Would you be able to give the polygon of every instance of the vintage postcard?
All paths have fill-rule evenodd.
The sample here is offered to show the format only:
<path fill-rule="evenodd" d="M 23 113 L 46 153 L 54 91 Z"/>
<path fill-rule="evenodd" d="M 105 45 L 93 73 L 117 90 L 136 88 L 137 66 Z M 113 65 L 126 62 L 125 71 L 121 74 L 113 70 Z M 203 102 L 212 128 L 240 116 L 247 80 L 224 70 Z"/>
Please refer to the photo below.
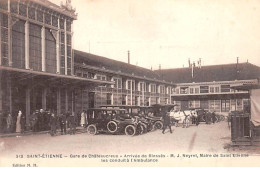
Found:
<path fill-rule="evenodd" d="M 204 167 L 218 167 L 259 166 L 260 146 L 260 33 L 260 0 L 92 0 L 0 0 L 0 167 Z"/>

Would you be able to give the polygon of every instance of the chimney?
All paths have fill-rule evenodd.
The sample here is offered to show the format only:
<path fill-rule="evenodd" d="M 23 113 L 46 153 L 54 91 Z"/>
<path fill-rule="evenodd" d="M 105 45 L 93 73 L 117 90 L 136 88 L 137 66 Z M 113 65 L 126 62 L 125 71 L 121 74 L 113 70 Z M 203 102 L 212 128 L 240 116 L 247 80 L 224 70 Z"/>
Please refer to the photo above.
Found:
<path fill-rule="evenodd" d="M 239 57 L 237 57 L 237 65 L 239 62 Z"/>
<path fill-rule="evenodd" d="M 161 64 L 159 64 L 159 70 L 161 70 Z"/>
<path fill-rule="evenodd" d="M 192 69 L 191 75 L 193 79 L 194 76 L 194 72 L 195 62 L 194 61 L 191 67 Z"/>
<path fill-rule="evenodd" d="M 201 68 L 201 58 L 199 58 L 199 68 Z"/>
<path fill-rule="evenodd" d="M 128 64 L 130 64 L 130 51 L 128 51 Z"/>
<path fill-rule="evenodd" d="M 189 69 L 191 66 L 190 59 L 189 57 L 188 61 Z"/>

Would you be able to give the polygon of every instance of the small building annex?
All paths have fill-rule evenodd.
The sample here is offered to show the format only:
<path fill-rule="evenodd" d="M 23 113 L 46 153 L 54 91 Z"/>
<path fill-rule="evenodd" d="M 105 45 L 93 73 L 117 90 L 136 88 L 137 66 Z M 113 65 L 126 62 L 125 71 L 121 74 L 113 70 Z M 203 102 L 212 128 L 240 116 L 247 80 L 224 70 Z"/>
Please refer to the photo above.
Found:
<path fill-rule="evenodd" d="M 169 69 L 155 70 L 163 79 L 176 83 L 176 87 L 173 92 L 171 98 L 174 102 L 180 105 L 180 109 L 195 108 L 203 108 L 212 111 L 226 113 L 230 111 L 239 110 L 244 110 L 248 109 L 249 105 L 249 96 L 248 91 L 241 91 L 233 90 L 231 87 L 235 85 L 248 84 L 258 84 L 260 77 L 260 67 L 257 66 L 250 63 L 236 63 L 232 64 L 217 65 L 205 66 L 198 66 L 196 67 L 192 66 L 184 68 Z"/>

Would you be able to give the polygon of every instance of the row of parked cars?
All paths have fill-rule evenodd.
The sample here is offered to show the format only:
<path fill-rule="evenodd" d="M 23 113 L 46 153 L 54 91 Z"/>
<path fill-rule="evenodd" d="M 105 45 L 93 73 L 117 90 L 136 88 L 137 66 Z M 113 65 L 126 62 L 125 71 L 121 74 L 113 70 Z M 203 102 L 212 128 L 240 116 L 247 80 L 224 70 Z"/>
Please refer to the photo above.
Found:
<path fill-rule="evenodd" d="M 168 112 L 173 109 L 177 105 L 163 105 L 157 104 L 152 106 L 126 106 L 105 105 L 98 108 L 94 108 L 88 109 L 87 114 L 87 118 L 88 122 L 87 131 L 90 134 L 95 135 L 99 133 L 122 134 L 131 136 L 138 135 L 151 131 L 163 128 L 163 122 L 162 117 L 163 113 Z M 222 115 L 212 113 L 200 108 L 191 108 L 190 111 L 194 110 L 196 113 L 196 120 L 192 119 L 191 123 L 198 125 L 201 121 L 206 123 L 223 121 L 226 118 Z"/>
<path fill-rule="evenodd" d="M 106 106 L 102 106 L 99 108 L 92 108 L 87 111 L 87 119 L 88 121 L 87 132 L 94 135 L 98 133 L 124 134 L 132 136 L 141 134 L 146 133 L 150 131 L 158 129 L 162 129 L 163 125 L 162 118 L 161 119 L 162 113 L 162 108 L 160 108 L 164 106 L 159 106 L 155 105 L 150 107 L 130 106 L 113 106 L 110 105 Z"/>

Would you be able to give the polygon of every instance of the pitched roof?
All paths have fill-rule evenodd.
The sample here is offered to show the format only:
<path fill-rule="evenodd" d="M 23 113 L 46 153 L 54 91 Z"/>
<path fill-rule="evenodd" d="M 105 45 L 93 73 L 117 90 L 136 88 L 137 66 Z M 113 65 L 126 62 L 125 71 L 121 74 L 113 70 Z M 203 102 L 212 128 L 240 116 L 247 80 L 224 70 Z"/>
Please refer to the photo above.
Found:
<path fill-rule="evenodd" d="M 256 79 L 260 79 L 260 67 L 257 66 L 250 63 L 242 63 L 236 64 L 237 63 L 233 64 L 218 65 L 204 66 L 200 67 L 202 68 L 195 67 L 194 70 L 194 75 L 192 78 L 192 68 L 186 68 L 166 69 L 158 70 L 154 71 L 157 72 L 161 77 L 167 81 L 171 81 L 174 83 L 183 83 L 202 82 L 223 81 L 243 80 Z"/>
<path fill-rule="evenodd" d="M 87 65 L 88 65 L 101 68 L 105 68 L 105 69 L 118 72 L 119 70 L 122 74 L 123 73 L 131 75 L 133 74 L 136 76 L 144 77 L 144 76 L 148 78 L 160 80 L 160 76 L 155 72 L 149 69 L 147 69 L 137 66 L 133 65 L 123 62 L 111 59 L 88 53 L 76 50 L 74 50 L 74 62 L 77 63 L 84 63 Z"/>

